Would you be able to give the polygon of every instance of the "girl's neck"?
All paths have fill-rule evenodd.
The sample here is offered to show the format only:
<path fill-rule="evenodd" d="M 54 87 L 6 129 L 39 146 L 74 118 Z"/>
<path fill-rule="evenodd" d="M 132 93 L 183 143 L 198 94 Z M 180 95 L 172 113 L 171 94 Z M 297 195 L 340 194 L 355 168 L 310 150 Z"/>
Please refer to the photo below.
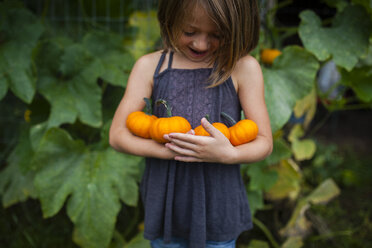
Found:
<path fill-rule="evenodd" d="M 211 68 L 213 67 L 211 63 L 203 62 L 197 62 L 191 61 L 181 53 L 179 52 L 173 51 L 174 54 L 173 55 L 172 68 L 179 69 L 192 69 L 207 68 Z"/>

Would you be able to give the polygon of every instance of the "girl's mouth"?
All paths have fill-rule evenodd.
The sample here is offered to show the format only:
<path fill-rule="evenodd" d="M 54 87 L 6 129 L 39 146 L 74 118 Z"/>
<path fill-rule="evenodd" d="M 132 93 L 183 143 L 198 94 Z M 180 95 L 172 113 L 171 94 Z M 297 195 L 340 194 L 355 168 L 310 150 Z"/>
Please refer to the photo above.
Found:
<path fill-rule="evenodd" d="M 197 51 L 191 48 L 189 48 L 193 56 L 198 57 L 202 57 L 206 55 L 207 53 L 207 51 Z"/>

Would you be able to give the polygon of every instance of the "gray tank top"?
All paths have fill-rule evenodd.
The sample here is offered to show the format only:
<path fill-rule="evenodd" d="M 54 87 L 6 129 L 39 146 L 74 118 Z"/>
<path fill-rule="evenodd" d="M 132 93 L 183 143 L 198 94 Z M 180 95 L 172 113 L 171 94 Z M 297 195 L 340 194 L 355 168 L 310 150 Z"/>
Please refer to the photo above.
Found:
<path fill-rule="evenodd" d="M 145 226 L 144 235 L 146 239 L 152 240 L 158 238 L 163 238 L 165 242 L 170 241 L 172 237 L 178 237 L 188 239 L 192 248 L 204 248 L 206 240 L 219 241 L 225 241 L 235 239 L 239 236 L 241 232 L 252 228 L 251 216 L 245 189 L 240 172 L 240 165 L 230 165 L 214 163 L 188 163 L 171 160 L 163 160 L 152 158 L 146 158 L 146 166 L 141 183 L 141 194 L 145 215 Z M 206 89 L 206 82 L 212 71 L 212 68 L 189 69 L 180 69 L 172 68 L 173 53 L 169 54 L 168 68 L 159 73 L 161 67 L 167 54 L 163 53 L 155 72 L 152 99 L 153 103 L 158 99 L 165 99 L 172 107 L 173 115 L 183 116 L 188 120 L 193 128 L 199 125 L 202 118 L 208 113 L 211 122 L 222 122 L 229 126 L 228 122 L 219 113 L 226 112 L 236 120 L 240 120 L 241 112 L 240 102 L 231 78 L 219 86 Z M 166 117 L 166 112 L 164 106 L 153 106 L 153 114 L 159 117 Z"/>

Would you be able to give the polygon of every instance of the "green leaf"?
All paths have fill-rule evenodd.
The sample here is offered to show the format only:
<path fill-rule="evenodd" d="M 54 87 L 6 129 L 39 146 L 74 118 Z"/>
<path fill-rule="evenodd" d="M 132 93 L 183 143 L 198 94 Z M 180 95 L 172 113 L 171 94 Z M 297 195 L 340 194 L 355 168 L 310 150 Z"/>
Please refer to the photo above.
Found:
<path fill-rule="evenodd" d="M 282 54 L 275 59 L 273 66 L 269 68 L 263 67 L 263 73 L 265 84 L 265 98 L 271 123 L 272 131 L 274 132 L 281 128 L 289 119 L 292 113 L 297 100 L 301 99 L 310 93 L 314 85 L 315 78 L 319 65 L 319 64 L 315 57 L 305 50 L 296 46 L 289 46 L 284 49 Z"/>
<path fill-rule="evenodd" d="M 249 188 L 251 190 L 267 190 L 271 188 L 276 182 L 278 178 L 278 174 L 274 171 L 269 170 L 269 169 L 264 166 L 256 164 L 253 164 L 248 167 L 247 173 L 250 177 Z"/>
<path fill-rule="evenodd" d="M 0 4 L 0 14 L 1 18 L 0 29 L 0 82 L 2 85 L 0 88 L 0 100 L 4 97 L 8 88 L 19 98 L 25 102 L 30 103 L 34 96 L 36 89 L 36 78 L 32 66 L 33 61 L 32 56 L 32 51 L 36 46 L 39 38 L 43 32 L 44 28 L 40 21 L 30 12 L 23 8 L 14 7 L 16 5 L 5 2 Z"/>
<path fill-rule="evenodd" d="M 355 93 L 360 100 L 364 102 L 371 102 L 372 100 L 372 74 L 371 67 L 369 66 L 365 66 L 367 67 L 356 68 L 349 72 L 342 70 L 341 71 L 342 78 L 341 81 L 342 84 L 350 87 Z"/>
<path fill-rule="evenodd" d="M 32 163 L 37 172 L 35 179 L 35 186 L 41 202 L 44 217 L 49 217 L 55 215 L 67 201 L 67 214 L 75 225 L 74 235 L 74 241 L 84 247 L 95 247 L 99 248 L 106 247 L 109 243 L 113 234 L 117 215 L 121 207 L 120 200 L 129 205 L 136 206 L 138 199 L 138 187 L 136 179 L 139 170 L 138 165 L 143 158 L 120 154 L 112 149 L 107 149 L 100 151 L 92 151 L 85 147 L 82 141 L 72 139 L 67 132 L 57 128 L 52 128 L 46 132 L 41 141 Z"/>
<path fill-rule="evenodd" d="M 53 40 L 52 42 L 44 45 L 40 52 L 40 56 L 49 56 L 42 51 L 49 51 L 54 55 L 60 55 L 60 57 L 55 58 L 59 63 L 60 72 L 64 75 L 57 75 L 58 71 L 55 71 L 51 68 L 42 68 L 40 72 L 40 78 L 39 83 L 40 93 L 51 103 L 51 111 L 48 123 L 48 127 L 56 127 L 64 123 L 74 123 L 78 117 L 82 123 L 95 127 L 100 127 L 102 124 L 102 114 L 101 105 L 102 91 L 97 82 L 98 77 L 102 74 L 102 64 L 98 61 L 93 59 L 90 53 L 85 50 L 80 44 L 70 44 L 62 48 L 60 43 L 56 44 Z M 51 60 L 51 58 L 42 58 L 41 64 L 45 61 Z"/>
<path fill-rule="evenodd" d="M 249 203 L 251 214 L 253 216 L 255 215 L 256 211 L 264 208 L 264 199 L 262 190 L 249 190 L 248 188 L 247 193 L 247 195 Z"/>
<path fill-rule="evenodd" d="M 124 246 L 124 248 L 150 248 L 150 242 L 148 240 L 144 239 L 143 234 L 144 236 L 143 232 L 140 232 L 131 240 L 130 241 L 127 245 Z"/>
<path fill-rule="evenodd" d="M 252 240 L 251 242 L 250 240 L 249 246 L 246 248 L 270 248 L 269 244 L 267 242 L 259 240 Z"/>
<path fill-rule="evenodd" d="M 112 33 L 106 32 L 96 32 L 92 33 L 88 33 L 83 40 L 83 44 L 96 58 L 100 60 L 104 67 L 104 72 L 100 77 L 112 85 L 121 86 L 125 86 L 130 72 L 132 67 L 134 63 L 134 60 L 131 54 L 125 51 L 122 42 L 122 38 L 118 35 Z"/>
<path fill-rule="evenodd" d="M 292 149 L 296 160 L 299 161 L 310 159 L 313 157 L 316 151 L 316 145 L 314 141 L 310 139 L 304 139 L 302 140 L 296 140 L 293 142 L 292 143 Z"/>
<path fill-rule="evenodd" d="M 35 174 L 30 168 L 29 163 L 34 154 L 29 137 L 29 132 L 27 130 L 22 132 L 20 139 L 17 145 L 7 159 L 8 164 L 4 170 L 0 172 L 0 195 L 2 195 L 2 203 L 4 207 L 8 207 L 16 203 L 21 202 L 26 200 L 30 197 L 34 198 L 36 197 L 36 193 L 34 189 L 33 182 Z"/>
<path fill-rule="evenodd" d="M 357 63 L 360 57 L 367 52 L 372 25 L 371 20 L 365 9 L 359 6 L 354 6 L 350 5 L 341 12 L 337 14 L 333 20 L 332 27 L 323 27 L 320 18 L 312 11 L 308 10 L 304 11 L 300 14 L 301 22 L 299 29 L 299 35 L 306 49 L 312 52 L 319 60 L 323 61 L 333 57 L 334 62 L 338 65 L 350 71 Z"/>

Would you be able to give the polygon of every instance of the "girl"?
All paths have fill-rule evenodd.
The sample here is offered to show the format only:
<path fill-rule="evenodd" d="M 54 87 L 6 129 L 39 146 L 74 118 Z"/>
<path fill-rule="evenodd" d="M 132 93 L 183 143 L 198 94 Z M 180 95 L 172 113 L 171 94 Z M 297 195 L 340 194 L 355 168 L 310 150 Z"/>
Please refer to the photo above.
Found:
<path fill-rule="evenodd" d="M 216 247 L 235 247 L 235 241 L 241 232 L 252 228 L 251 216 L 244 186 L 240 173 L 240 163 L 250 163 L 264 159 L 272 150 L 272 137 L 269 119 L 264 99 L 264 87 L 262 74 L 258 62 L 248 54 L 257 45 L 259 33 L 259 14 L 256 0 L 160 0 L 158 14 L 165 50 L 145 55 L 136 62 L 129 78 L 125 94 L 115 113 L 110 131 L 110 144 L 116 150 L 127 153 L 146 157 L 146 167 L 141 184 L 141 193 L 145 214 L 145 238 L 151 240 L 152 247 L 189 247 L 193 248 Z M 192 130 L 186 134 L 172 133 L 164 136 L 169 142 L 164 145 L 149 139 L 145 139 L 132 135 L 125 125 L 127 116 L 134 111 L 141 110 L 144 106 L 143 97 L 152 98 L 153 102 L 158 99 L 165 99 L 172 107 L 173 115 L 183 116 L 190 122 L 193 129 L 201 123 L 211 136 L 196 136 Z M 256 122 L 259 128 L 258 137 L 252 142 L 234 147 L 224 135 L 216 129 L 203 117 L 208 113 L 212 122 L 227 122 L 220 114 L 225 111 L 236 120 L 240 119 L 242 109 L 246 117 Z M 163 106 L 153 106 L 153 113 L 159 117 L 167 116 Z"/>

